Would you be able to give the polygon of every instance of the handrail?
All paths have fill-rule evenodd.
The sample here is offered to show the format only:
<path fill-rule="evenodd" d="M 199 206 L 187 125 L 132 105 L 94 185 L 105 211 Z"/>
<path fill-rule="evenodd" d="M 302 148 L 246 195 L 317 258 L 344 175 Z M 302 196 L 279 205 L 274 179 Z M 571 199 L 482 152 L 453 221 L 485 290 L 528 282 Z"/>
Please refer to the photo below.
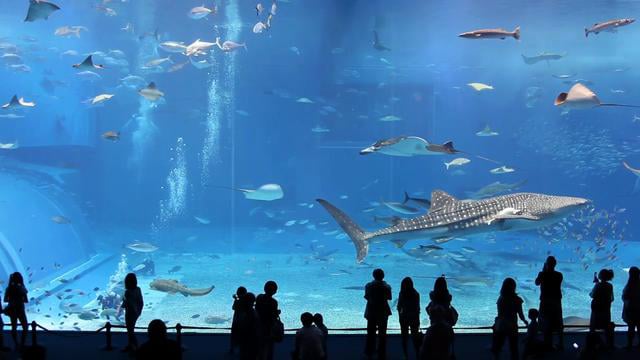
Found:
<path fill-rule="evenodd" d="M 113 350 L 111 329 L 115 328 L 122 329 L 126 329 L 125 325 L 114 325 L 107 321 L 105 325 L 93 331 L 83 332 L 79 334 L 75 334 L 69 331 L 63 330 L 50 330 L 34 321 L 30 323 L 31 328 L 32 344 L 37 346 L 37 329 L 41 329 L 44 332 L 63 337 L 69 337 L 74 338 L 92 335 L 96 335 L 104 331 L 106 336 L 106 344 L 103 349 L 108 351 Z M 225 327 L 188 326 L 184 326 L 178 323 L 174 326 L 166 328 L 176 330 L 176 340 L 180 348 L 182 348 L 182 330 L 231 330 L 231 328 Z M 453 330 L 492 330 L 494 326 L 474 326 L 464 327 L 454 327 Z M 348 332 L 365 331 L 367 328 L 330 328 L 329 331 Z M 562 329 L 587 329 L 590 325 L 564 325 Z M 625 327 L 626 325 L 613 323 L 614 328 Z M 285 332 L 293 332 L 299 330 L 296 328 L 285 329 Z M 133 329 L 142 330 L 146 330 L 146 327 L 136 327 Z M 401 329 L 395 328 L 389 328 L 388 330 L 396 331 Z M 527 329 L 523 325 L 517 329 Z M 428 328 L 424 327 L 419 330 L 424 330 Z M 5 327 L 10 324 L 4 324 Z"/>

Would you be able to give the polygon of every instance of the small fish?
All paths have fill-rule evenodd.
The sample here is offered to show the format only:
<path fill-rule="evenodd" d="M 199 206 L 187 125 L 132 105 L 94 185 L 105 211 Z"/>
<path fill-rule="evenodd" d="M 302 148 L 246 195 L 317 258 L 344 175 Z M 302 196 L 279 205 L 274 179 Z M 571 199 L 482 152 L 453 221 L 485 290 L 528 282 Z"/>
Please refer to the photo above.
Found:
<path fill-rule="evenodd" d="M 490 173 L 495 174 L 501 174 L 510 173 L 515 171 L 515 169 L 507 167 L 508 166 L 500 166 L 502 167 L 495 168 L 490 170 Z"/>
<path fill-rule="evenodd" d="M 595 23 L 590 29 L 585 27 L 584 32 L 586 38 L 591 33 L 598 34 L 603 31 L 615 33 L 618 27 L 629 25 L 636 21 L 632 18 L 624 18 L 622 19 L 617 19 L 611 20 L 601 23 Z"/>
<path fill-rule="evenodd" d="M 207 225 L 211 223 L 211 220 L 208 219 L 203 217 L 194 216 L 194 219 L 199 223 L 205 225 Z"/>
<path fill-rule="evenodd" d="M 393 122 L 402 120 L 402 118 L 395 115 L 387 115 L 379 118 L 379 121 L 386 122 Z"/>
<path fill-rule="evenodd" d="M 148 253 L 157 251 L 159 248 L 156 246 L 149 243 L 143 242 L 133 242 L 135 243 L 128 244 L 126 247 L 132 250 L 137 252 Z"/>
<path fill-rule="evenodd" d="M 67 218 L 61 215 L 56 215 L 51 217 L 51 221 L 52 221 L 57 224 L 69 224 L 71 223 L 70 219 Z"/>
<path fill-rule="evenodd" d="M 447 171 L 451 166 L 455 166 L 457 167 L 465 165 L 471 162 L 471 160 L 464 158 L 460 157 L 462 158 L 457 158 L 448 163 L 446 162 L 444 162 L 444 166 L 445 164 Z"/>
<path fill-rule="evenodd" d="M 200 314 L 195 314 L 190 317 L 193 319 L 195 319 L 200 317 Z"/>
<path fill-rule="evenodd" d="M 315 102 L 310 99 L 305 97 L 301 97 L 296 100 L 297 103 L 312 104 Z"/>
<path fill-rule="evenodd" d="M 494 87 L 483 83 L 474 82 L 472 83 L 468 83 L 467 85 L 473 89 L 478 92 L 489 90 L 494 90 Z"/>
<path fill-rule="evenodd" d="M 182 267 L 179 265 L 175 265 L 177 266 L 173 266 L 168 272 L 169 274 L 173 274 L 181 270 Z"/>
<path fill-rule="evenodd" d="M 462 33 L 457 36 L 469 39 L 500 39 L 504 40 L 508 37 L 512 37 L 519 41 L 521 32 L 518 25 L 512 32 L 502 29 L 480 29 Z"/>

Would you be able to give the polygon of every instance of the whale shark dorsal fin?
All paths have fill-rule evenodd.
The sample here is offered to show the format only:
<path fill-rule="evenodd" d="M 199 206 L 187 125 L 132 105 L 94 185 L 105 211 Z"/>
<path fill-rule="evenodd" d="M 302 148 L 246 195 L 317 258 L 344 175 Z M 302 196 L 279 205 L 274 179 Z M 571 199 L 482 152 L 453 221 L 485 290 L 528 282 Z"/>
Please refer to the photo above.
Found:
<path fill-rule="evenodd" d="M 431 195 L 431 205 L 430 212 L 434 211 L 441 208 L 450 203 L 458 201 L 455 197 L 441 190 L 434 190 Z"/>

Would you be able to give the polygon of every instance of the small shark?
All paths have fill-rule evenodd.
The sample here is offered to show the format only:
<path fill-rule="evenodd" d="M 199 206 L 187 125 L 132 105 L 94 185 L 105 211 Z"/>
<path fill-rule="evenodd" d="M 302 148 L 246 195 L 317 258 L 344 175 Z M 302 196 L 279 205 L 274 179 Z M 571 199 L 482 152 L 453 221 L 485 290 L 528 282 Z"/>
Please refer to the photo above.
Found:
<path fill-rule="evenodd" d="M 357 262 L 362 262 L 368 254 L 369 244 L 373 242 L 392 241 L 400 247 L 409 240 L 422 239 L 431 239 L 440 243 L 452 238 L 474 234 L 491 232 L 534 229 L 552 224 L 590 203 L 587 199 L 575 197 L 557 196 L 534 193 L 519 193 L 506 195 L 475 201 L 460 201 L 442 190 L 434 190 L 430 201 L 432 205 L 428 214 L 401 221 L 394 225 L 371 232 L 366 232 L 361 228 L 346 214 L 325 200 L 316 199 L 329 213 L 351 239 L 355 246 Z"/>
<path fill-rule="evenodd" d="M 458 36 L 463 38 L 472 39 L 500 39 L 504 40 L 507 37 L 512 37 L 517 40 L 521 39 L 520 38 L 520 27 L 518 26 L 511 32 L 504 29 L 483 29 L 466 32 L 459 34 Z"/>
<path fill-rule="evenodd" d="M 198 289 L 191 289 L 180 283 L 176 280 L 154 279 L 150 284 L 150 288 L 153 290 L 164 292 L 171 294 L 179 293 L 186 297 L 191 296 L 203 296 L 208 294 L 214 290 L 214 285 L 208 288 Z"/>
<path fill-rule="evenodd" d="M 603 31 L 611 32 L 615 33 L 618 27 L 625 26 L 633 23 L 636 19 L 628 18 L 618 19 L 611 20 L 601 23 L 595 23 L 590 29 L 586 28 L 584 29 L 585 37 L 588 37 L 589 33 L 597 34 Z"/>
<path fill-rule="evenodd" d="M 528 57 L 524 55 L 521 55 L 525 64 L 531 65 L 542 61 L 546 61 L 548 65 L 550 60 L 558 60 L 562 59 L 565 55 L 566 54 L 556 54 L 552 53 L 544 52 L 534 56 Z"/>
<path fill-rule="evenodd" d="M 502 183 L 498 181 L 487 185 L 474 192 L 468 192 L 467 195 L 472 199 L 480 199 L 489 197 L 494 196 L 506 192 L 515 190 L 527 183 L 525 180 L 519 182 L 511 184 L 506 183 Z"/>
<path fill-rule="evenodd" d="M 61 9 L 60 7 L 53 3 L 42 0 L 30 0 L 30 3 L 27 14 L 24 20 L 26 22 L 33 22 L 37 20 L 47 20 L 50 15 L 54 12 Z"/>

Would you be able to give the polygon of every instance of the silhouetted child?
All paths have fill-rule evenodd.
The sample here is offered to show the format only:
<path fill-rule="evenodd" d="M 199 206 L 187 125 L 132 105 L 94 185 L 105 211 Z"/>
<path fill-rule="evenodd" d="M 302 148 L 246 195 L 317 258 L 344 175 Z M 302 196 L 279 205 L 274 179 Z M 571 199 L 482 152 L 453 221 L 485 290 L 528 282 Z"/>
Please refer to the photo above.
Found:
<path fill-rule="evenodd" d="M 4 344 L 4 324 L 3 319 L 1 315 L 4 314 L 4 310 L 2 307 L 2 302 L 0 302 L 0 351 L 5 352 L 11 351 L 10 350 L 10 348 L 6 347 Z"/>
<path fill-rule="evenodd" d="M 239 313 L 245 310 L 246 307 L 242 304 L 243 298 L 247 293 L 247 289 L 243 286 L 237 287 L 236 293 L 232 296 L 234 300 L 232 305 L 233 315 L 231 328 L 230 341 L 230 353 L 234 353 L 234 350 L 237 346 L 238 338 L 237 340 L 238 332 L 238 323 Z"/>
<path fill-rule="evenodd" d="M 159 359 L 168 360 L 178 360 L 182 358 L 182 351 L 176 341 L 167 338 L 167 329 L 165 323 L 159 319 L 155 319 L 149 323 L 147 332 L 148 334 L 148 341 L 140 346 L 136 353 L 136 358 L 139 360 L 155 360 Z"/>
<path fill-rule="evenodd" d="M 28 330 L 28 326 L 25 308 L 25 303 L 28 303 L 27 291 L 24 285 L 24 280 L 20 272 L 15 272 L 9 276 L 9 284 L 5 291 L 4 300 L 8 304 L 5 309 L 5 314 L 9 316 L 11 321 L 11 333 L 16 349 L 24 347 Z M 17 336 L 17 332 L 18 320 L 23 329 L 20 343 L 18 343 Z"/>
<path fill-rule="evenodd" d="M 591 306 L 590 331 L 605 330 L 605 341 L 608 348 L 612 349 L 614 345 L 614 325 L 611 320 L 611 305 L 614 299 L 613 287 L 610 282 L 614 276 L 613 270 L 607 269 L 602 269 L 598 274 L 594 274 L 594 286 L 590 294 L 592 299 Z"/>
<path fill-rule="evenodd" d="M 293 360 L 322 360 L 324 357 L 323 344 L 322 346 L 323 335 L 320 329 L 313 325 L 314 318 L 311 313 L 306 312 L 301 315 L 302 328 L 296 332 L 295 341 L 295 347 L 292 356 Z"/>
<path fill-rule="evenodd" d="M 543 343 L 539 337 L 539 326 L 538 319 L 539 313 L 537 309 L 531 308 L 528 312 L 529 323 L 527 327 L 527 332 L 524 340 L 524 344 L 523 359 L 527 359 L 539 357 L 543 351 Z"/>
<path fill-rule="evenodd" d="M 237 314 L 236 334 L 237 333 L 236 339 L 239 350 L 241 360 L 255 360 L 258 356 L 260 343 L 261 329 L 258 316 L 254 306 L 256 298 L 253 293 L 249 292 L 242 297 L 243 301 L 239 302 L 240 310 Z"/>
<path fill-rule="evenodd" d="M 128 344 L 122 351 L 129 351 L 136 350 L 138 343 L 135 334 L 135 326 L 138 319 L 141 314 L 144 305 L 143 301 L 143 297 L 140 289 L 137 285 L 137 276 L 133 273 L 128 273 L 124 278 L 125 291 L 122 303 L 117 313 L 119 316 L 124 308 L 125 314 L 125 322 L 128 338 Z"/>
<path fill-rule="evenodd" d="M 627 338 L 627 348 L 631 348 L 633 344 L 633 340 L 637 331 L 640 338 L 640 269 L 634 266 L 629 269 L 629 278 L 627 283 L 624 288 L 622 295 L 622 299 L 624 304 L 623 308 L 622 317 L 623 321 L 628 325 Z"/>
<path fill-rule="evenodd" d="M 419 354 L 420 342 L 421 341 L 420 337 L 419 328 L 420 322 L 419 318 L 420 310 L 420 294 L 415 290 L 412 279 L 409 277 L 405 277 L 402 281 L 397 303 L 397 307 L 401 332 L 401 336 L 403 352 L 405 360 L 409 358 L 408 351 L 408 346 L 409 334 L 410 332 L 416 356 Z"/>
<path fill-rule="evenodd" d="M 430 313 L 431 324 L 427 330 L 423 339 L 419 354 L 419 359 L 424 360 L 448 360 L 452 359 L 453 353 L 453 348 L 454 334 L 446 308 L 442 306 L 433 306 Z"/>
<path fill-rule="evenodd" d="M 322 344 L 324 356 L 322 359 L 325 360 L 328 358 L 327 348 L 328 330 L 328 329 L 324 323 L 322 314 L 318 313 L 316 313 L 313 317 L 313 321 L 316 327 L 321 331 L 323 335 Z"/>

